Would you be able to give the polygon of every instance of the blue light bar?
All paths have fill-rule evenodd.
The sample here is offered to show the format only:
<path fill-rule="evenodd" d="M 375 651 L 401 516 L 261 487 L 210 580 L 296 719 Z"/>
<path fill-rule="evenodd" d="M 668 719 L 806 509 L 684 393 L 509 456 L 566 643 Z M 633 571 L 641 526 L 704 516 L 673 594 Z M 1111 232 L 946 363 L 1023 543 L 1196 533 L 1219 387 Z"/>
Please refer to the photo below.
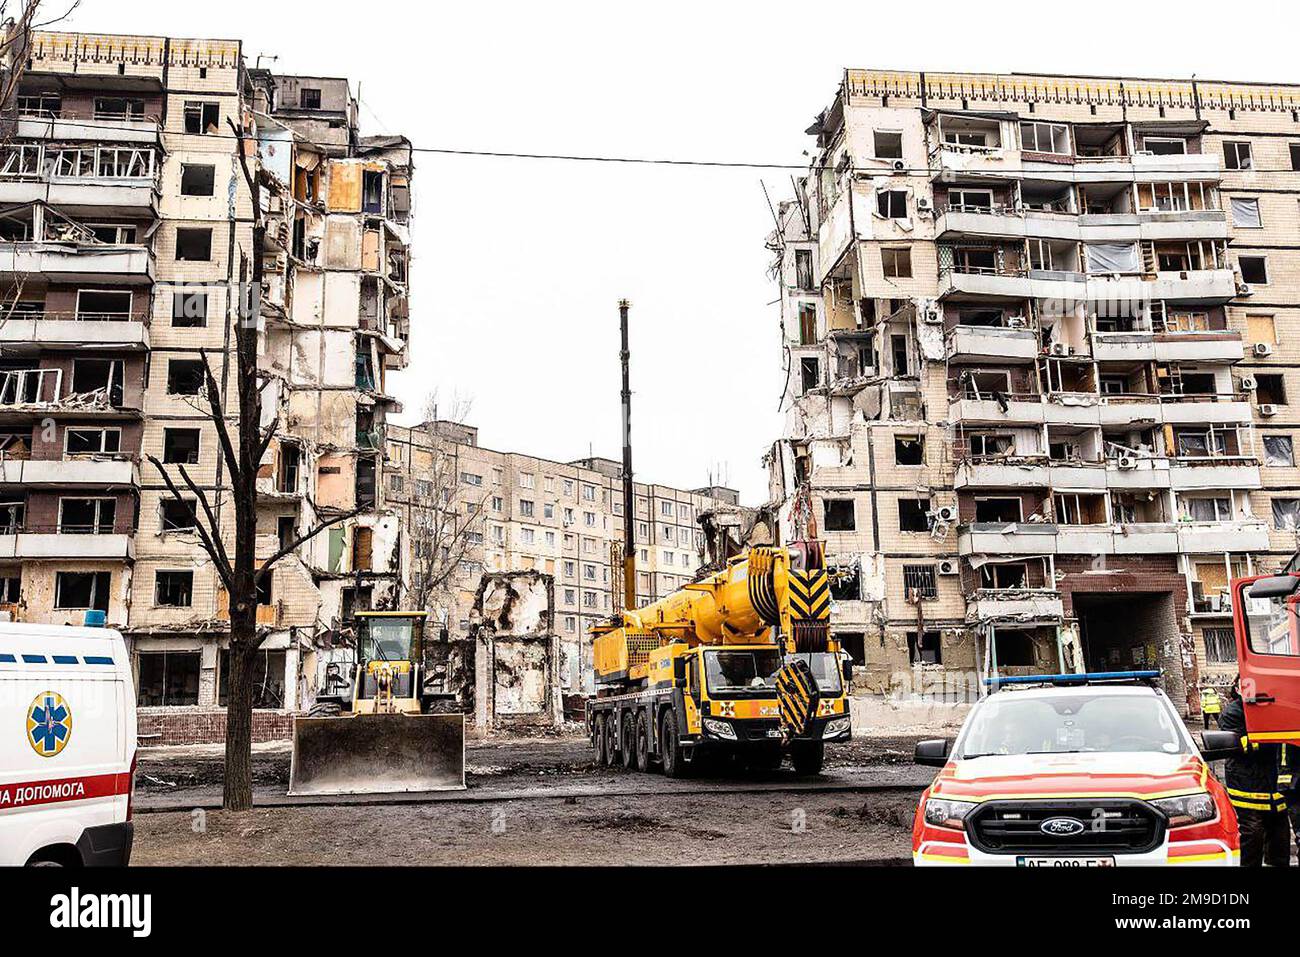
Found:
<path fill-rule="evenodd" d="M 983 679 L 986 685 L 992 687 L 1003 685 L 1050 684 L 1060 685 L 1083 684 L 1113 681 L 1128 681 L 1153 680 L 1160 677 L 1160 672 L 1156 670 L 1138 671 L 1094 672 L 1071 674 L 1026 675 L 994 677 Z"/>

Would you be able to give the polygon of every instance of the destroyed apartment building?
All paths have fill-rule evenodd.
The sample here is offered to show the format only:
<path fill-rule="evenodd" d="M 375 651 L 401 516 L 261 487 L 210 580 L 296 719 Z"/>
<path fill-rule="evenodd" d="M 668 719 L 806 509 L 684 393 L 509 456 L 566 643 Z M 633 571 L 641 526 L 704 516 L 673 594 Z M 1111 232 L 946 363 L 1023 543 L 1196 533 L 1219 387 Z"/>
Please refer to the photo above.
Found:
<path fill-rule="evenodd" d="M 429 610 L 454 642 L 474 633 L 481 585 L 496 573 L 539 572 L 553 579 L 553 628 L 560 641 L 559 684 L 564 695 L 595 693 L 590 652 L 590 628 L 613 613 L 621 596 L 623 513 L 621 462 L 595 457 L 566 462 L 481 447 L 476 426 L 436 419 L 411 428 L 395 425 L 388 428 L 384 475 L 387 497 L 404 515 L 410 602 Z M 716 484 L 691 490 L 636 482 L 637 602 L 645 604 L 669 594 L 698 576 L 707 550 L 700 519 L 716 510 L 738 514 L 739 492 Z"/>
<path fill-rule="evenodd" d="M 1064 670 L 1160 669 L 1173 699 L 1187 702 L 1202 683 L 1225 683 L 1236 673 L 1228 579 L 1278 568 L 1296 550 L 1300 505 L 1295 449 L 1300 280 L 1296 195 L 1300 190 L 1300 88 L 1249 84 L 849 70 L 834 101 L 807 131 L 817 143 L 809 173 L 780 211 L 770 244 L 781 289 L 786 425 L 767 458 L 784 541 L 812 533 L 825 540 L 834 573 L 833 629 L 860 666 L 858 684 L 876 692 L 948 690 L 966 676 Z"/>
<path fill-rule="evenodd" d="M 147 456 L 189 472 L 233 534 L 231 494 L 202 390 L 205 360 L 225 396 L 234 394 L 233 324 L 252 252 L 252 203 L 239 163 L 237 127 L 251 139 L 245 155 L 258 178 L 268 225 L 259 337 L 265 423 L 278 415 L 280 428 L 259 473 L 259 551 L 267 556 L 321 518 L 363 506 L 361 513 L 318 536 L 281 563 L 259 598 L 258 623 L 267 630 L 257 702 L 256 735 L 283 735 L 291 711 L 310 705 L 317 682 L 318 649 L 345 638 L 352 610 L 390 601 L 400 578 L 401 526 L 380 485 L 386 419 L 395 408 L 387 378 L 407 362 L 411 149 L 402 137 L 362 137 L 345 79 L 278 76 L 247 67 L 238 41 L 35 32 L 15 102 L 5 105 L 14 133 L 0 149 L 5 320 L 0 324 L 0 610 L 12 620 L 79 625 L 94 610 L 129 638 L 145 740 L 216 741 L 223 736 L 228 602 L 195 532 L 196 500 L 174 501 Z"/>

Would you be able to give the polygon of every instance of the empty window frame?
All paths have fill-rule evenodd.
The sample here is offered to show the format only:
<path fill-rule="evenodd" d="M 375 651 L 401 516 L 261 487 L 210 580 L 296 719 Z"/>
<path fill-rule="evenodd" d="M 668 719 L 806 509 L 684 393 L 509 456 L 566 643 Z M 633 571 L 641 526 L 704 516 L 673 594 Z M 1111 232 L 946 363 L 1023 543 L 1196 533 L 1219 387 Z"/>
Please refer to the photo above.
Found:
<path fill-rule="evenodd" d="M 205 382 L 205 373 L 203 359 L 177 359 L 173 358 L 168 361 L 167 382 L 167 393 L 174 395 L 198 395 L 203 390 Z"/>
<path fill-rule="evenodd" d="M 818 388 L 821 384 L 821 371 L 820 360 L 815 357 L 801 357 L 800 362 L 800 387 L 803 394 Z"/>
<path fill-rule="evenodd" d="M 1251 145 L 1248 141 L 1240 141 L 1224 140 L 1223 147 L 1225 168 L 1232 170 L 1248 170 L 1253 168 L 1253 159 Z"/>
<path fill-rule="evenodd" d="M 172 307 L 172 326 L 180 328 L 200 328 L 206 326 L 208 315 L 208 294 L 203 292 L 182 291 L 178 290 L 173 292 Z"/>
<path fill-rule="evenodd" d="M 61 498 L 59 502 L 59 521 L 58 530 L 60 534 L 110 534 L 114 533 L 117 501 L 112 498 Z"/>
<path fill-rule="evenodd" d="M 1053 493 L 1053 510 L 1056 523 L 1064 525 L 1094 525 L 1107 523 L 1104 495 L 1068 492 L 1068 493 Z"/>
<path fill-rule="evenodd" d="M 126 321 L 132 317 L 133 295 L 130 291 L 112 290 L 93 290 L 83 289 L 77 291 L 76 319 L 83 321 Z"/>
<path fill-rule="evenodd" d="M 181 185 L 181 194 L 187 196 L 200 196 L 209 197 L 215 194 L 215 166 L 208 164 L 182 164 Z"/>
<path fill-rule="evenodd" d="M 121 430 L 117 428 L 67 428 L 65 435 L 65 453 L 72 456 L 79 455 L 114 454 L 121 451 Z"/>
<path fill-rule="evenodd" d="M 192 606 L 193 588 L 193 570 L 157 570 L 155 574 L 155 582 L 154 605 L 164 607 L 188 607 Z"/>
<path fill-rule="evenodd" d="M 898 498 L 899 531 L 904 532 L 928 532 L 930 528 L 930 498 Z"/>
<path fill-rule="evenodd" d="M 199 652 L 141 652 L 138 657 L 137 704 L 142 707 L 180 707 L 198 705 L 201 656 Z"/>
<path fill-rule="evenodd" d="M 161 528 L 164 532 L 177 531 L 191 531 L 197 527 L 197 501 L 192 499 L 186 499 L 164 498 L 160 504 L 160 518 Z"/>
<path fill-rule="evenodd" d="M 974 499 L 975 511 L 974 522 L 1011 523 L 1020 523 L 1023 519 L 1023 503 L 1019 497 L 1011 496 L 979 496 Z"/>
<path fill-rule="evenodd" d="M 1021 148 L 1025 151 L 1059 155 L 1070 155 L 1072 150 L 1068 125 L 1054 123 L 1030 121 L 1020 123 L 1021 137 Z"/>
<path fill-rule="evenodd" d="M 811 249 L 794 249 L 795 283 L 797 288 L 806 290 L 814 288 L 813 267 L 813 255 Z"/>
<path fill-rule="evenodd" d="M 182 227 L 176 230 L 176 239 L 175 260 L 180 261 L 211 261 L 213 232 L 212 228 Z"/>
<path fill-rule="evenodd" d="M 936 566 L 932 564 L 904 564 L 903 573 L 905 594 L 909 602 L 918 599 L 932 600 L 938 598 L 936 574 Z"/>
<path fill-rule="evenodd" d="M 947 209 L 952 210 L 970 212 L 990 212 L 993 205 L 993 194 L 991 190 L 985 189 L 950 189 L 947 194 Z"/>
<path fill-rule="evenodd" d="M 903 154 L 902 131 L 893 131 L 877 130 L 873 132 L 874 155 L 879 159 L 902 159 Z"/>
<path fill-rule="evenodd" d="M 124 400 L 124 364 L 123 360 L 78 359 L 74 361 L 72 390 L 73 394 L 106 399 L 110 406 L 121 407 Z"/>
<path fill-rule="evenodd" d="M 163 462 L 173 464 L 197 464 L 199 460 L 200 444 L 200 430 L 196 428 L 165 428 L 163 432 Z"/>
<path fill-rule="evenodd" d="M 1267 257 L 1258 255 L 1238 255 L 1238 265 L 1242 281 L 1252 285 L 1267 285 L 1269 280 Z"/>
<path fill-rule="evenodd" d="M 895 464 L 901 466 L 924 466 L 924 440 L 922 436 L 916 435 L 895 435 L 894 444 Z"/>
<path fill-rule="evenodd" d="M 1284 375 L 1279 373 L 1255 373 L 1256 387 L 1255 395 L 1257 403 L 1261 405 L 1287 405 L 1287 394 Z"/>
<path fill-rule="evenodd" d="M 55 610 L 89 610 L 94 609 L 107 612 L 109 607 L 111 572 L 56 572 L 54 606 Z"/>
<path fill-rule="evenodd" d="M 1028 577 L 1028 566 L 1023 563 L 1005 563 L 989 562 L 979 567 L 979 587 L 983 589 L 1000 590 L 1022 589 L 1027 587 Z"/>
<path fill-rule="evenodd" d="M 883 276 L 887 278 L 912 278 L 912 270 L 911 251 L 909 247 L 883 247 L 881 251 Z"/>
<path fill-rule="evenodd" d="M 198 135 L 220 134 L 220 107 L 218 102 L 192 101 L 186 101 L 183 108 L 184 129 L 187 134 Z"/>
<path fill-rule="evenodd" d="M 883 190 L 876 194 L 878 215 L 884 218 L 897 219 L 905 219 L 909 215 L 907 206 L 908 194 L 906 190 Z"/>
<path fill-rule="evenodd" d="M 1199 181 L 1147 182 L 1137 186 L 1138 212 L 1178 212 L 1217 209 L 1217 196 L 1213 184 Z"/>
<path fill-rule="evenodd" d="M 829 532 L 843 532 L 856 530 L 856 523 L 855 504 L 852 498 L 844 499 L 825 499 L 823 503 L 824 517 L 824 529 Z"/>
<path fill-rule="evenodd" d="M 1142 139 L 1142 151 L 1156 155 L 1183 155 L 1187 153 L 1187 141 L 1182 138 L 1146 136 Z"/>
<path fill-rule="evenodd" d="M 1001 457 L 1014 455 L 1016 446 L 1014 436 L 1009 434 L 997 434 L 976 433 L 968 435 L 968 443 L 969 453 L 972 458 Z"/>
<path fill-rule="evenodd" d="M 937 630 L 926 630 L 918 642 L 917 632 L 913 631 L 907 632 L 907 638 L 909 654 L 909 662 L 914 665 L 919 664 L 942 664 L 941 632 Z"/>

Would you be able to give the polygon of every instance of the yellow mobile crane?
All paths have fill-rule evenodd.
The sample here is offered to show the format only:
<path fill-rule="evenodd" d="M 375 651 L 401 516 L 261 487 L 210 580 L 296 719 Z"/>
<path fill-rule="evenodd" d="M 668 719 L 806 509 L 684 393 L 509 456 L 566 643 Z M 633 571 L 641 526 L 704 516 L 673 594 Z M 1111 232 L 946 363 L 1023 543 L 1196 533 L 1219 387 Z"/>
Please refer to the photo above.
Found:
<path fill-rule="evenodd" d="M 627 301 L 620 302 L 622 340 L 624 437 L 622 607 L 610 621 L 592 628 L 593 669 L 599 693 L 586 706 L 586 718 L 596 763 L 649 771 L 657 763 L 669 777 L 681 777 L 689 763 L 709 754 L 738 757 L 751 766 L 778 767 L 787 751 L 798 774 L 814 774 L 822 768 L 825 742 L 847 741 L 852 734 L 847 692 L 848 663 L 842 665 L 839 646 L 830 636 L 830 590 L 820 542 L 806 541 L 779 548 L 757 547 L 729 561 L 725 568 L 637 610 L 631 441 Z"/>

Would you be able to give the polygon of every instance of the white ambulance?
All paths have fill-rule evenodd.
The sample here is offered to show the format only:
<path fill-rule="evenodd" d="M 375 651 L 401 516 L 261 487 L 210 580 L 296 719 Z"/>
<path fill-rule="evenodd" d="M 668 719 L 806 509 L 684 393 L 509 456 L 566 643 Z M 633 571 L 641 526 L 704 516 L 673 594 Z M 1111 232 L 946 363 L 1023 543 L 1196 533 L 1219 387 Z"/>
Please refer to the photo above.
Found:
<path fill-rule="evenodd" d="M 120 633 L 102 628 L 0 623 L 0 865 L 127 865 L 132 845 L 131 807 L 137 740 L 135 696 L 126 646 Z"/>

